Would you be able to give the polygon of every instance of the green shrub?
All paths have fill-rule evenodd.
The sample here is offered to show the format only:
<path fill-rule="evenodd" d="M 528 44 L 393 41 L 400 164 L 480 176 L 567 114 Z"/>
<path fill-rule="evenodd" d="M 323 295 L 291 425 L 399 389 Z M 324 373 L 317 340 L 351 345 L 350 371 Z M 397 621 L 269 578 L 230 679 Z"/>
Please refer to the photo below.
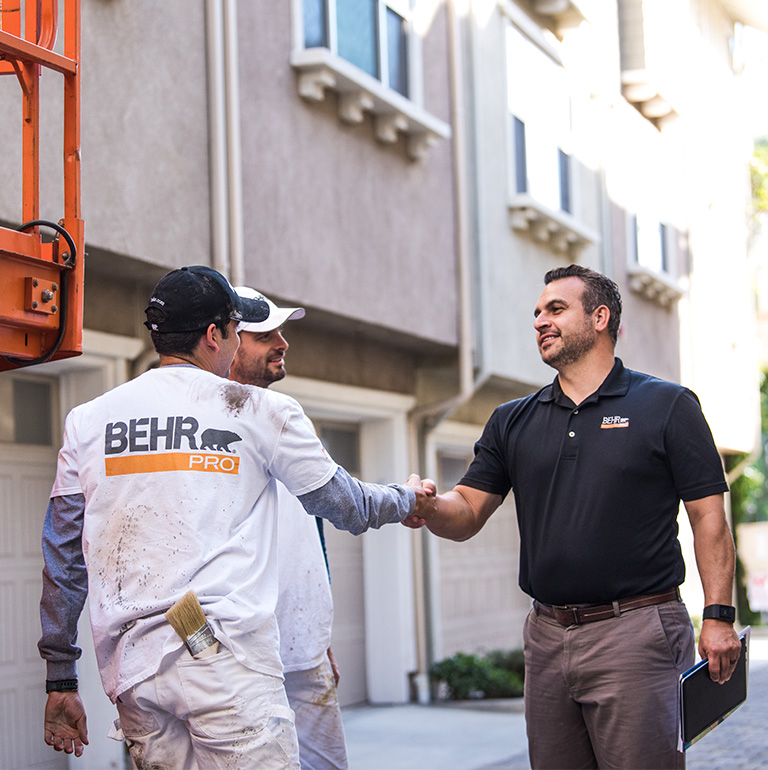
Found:
<path fill-rule="evenodd" d="M 523 678 L 519 670 L 512 670 L 506 665 L 498 665 L 494 662 L 508 663 L 506 655 L 516 663 L 519 659 L 517 655 L 496 651 L 485 657 L 463 653 L 457 653 L 451 657 L 435 663 L 430 670 L 430 675 L 434 680 L 445 683 L 450 699 L 461 700 L 471 697 L 496 698 L 520 697 L 523 691 Z"/>
<path fill-rule="evenodd" d="M 487 653 L 484 657 L 493 665 L 498 668 L 513 672 L 518 675 L 521 681 L 524 680 L 525 670 L 524 651 L 520 649 L 512 650 L 493 650 Z"/>

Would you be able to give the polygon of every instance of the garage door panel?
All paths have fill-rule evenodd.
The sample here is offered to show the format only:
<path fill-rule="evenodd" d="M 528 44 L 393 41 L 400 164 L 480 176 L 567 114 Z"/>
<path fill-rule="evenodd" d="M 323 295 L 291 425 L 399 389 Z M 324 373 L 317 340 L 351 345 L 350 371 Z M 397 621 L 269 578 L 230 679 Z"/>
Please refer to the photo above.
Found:
<path fill-rule="evenodd" d="M 42 584 L 42 561 L 41 538 L 43 518 L 55 472 L 56 450 L 52 447 L 9 444 L 0 444 L 0 465 L 3 469 L 0 479 L 0 615 L 0 680 L 3 686 L 0 695 L 0 768 L 67 768 L 67 757 L 52 751 L 43 741 L 43 723 L 45 666 L 37 651 L 37 642 L 40 636 L 39 604 Z"/>
<path fill-rule="evenodd" d="M 4 559 L 10 558 L 15 551 L 19 547 L 17 531 L 18 523 L 18 505 L 16 490 L 13 481 L 13 477 L 7 473 L 3 473 L 0 477 L 0 556 Z"/>
<path fill-rule="evenodd" d="M 16 591 L 16 582 L 9 579 L 2 579 L 0 583 L 0 617 L 4 618 L 0 626 L 0 667 L 4 668 L 13 664 L 15 657 L 15 623 L 13 619 L 17 604 L 14 598 Z"/>
<path fill-rule="evenodd" d="M 362 702 L 367 699 L 365 667 L 365 643 L 363 565 L 362 539 L 326 526 L 325 531 L 334 606 L 334 617 L 332 639 L 334 654 L 342 674 L 338 690 L 339 703 L 344 706 Z"/>
<path fill-rule="evenodd" d="M 479 533 L 469 541 L 458 543 L 439 539 L 440 582 L 442 639 L 442 655 L 447 658 L 457 652 L 471 653 L 499 649 L 510 649 L 520 646 L 522 641 L 522 625 L 531 601 L 519 590 L 517 582 L 519 542 L 514 505 L 509 499 L 502 505 Z"/>

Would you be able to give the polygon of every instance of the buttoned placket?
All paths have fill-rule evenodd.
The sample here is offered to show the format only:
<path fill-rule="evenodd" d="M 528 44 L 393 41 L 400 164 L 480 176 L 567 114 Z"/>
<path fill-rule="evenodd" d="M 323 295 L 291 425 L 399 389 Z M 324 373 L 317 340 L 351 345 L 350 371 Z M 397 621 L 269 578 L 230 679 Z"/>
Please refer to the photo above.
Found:
<path fill-rule="evenodd" d="M 580 413 L 580 408 L 571 409 L 569 416 L 566 429 L 566 441 L 565 439 L 562 455 L 563 458 L 575 458 L 578 448 L 579 430 L 576 423 L 579 422 L 578 417 Z"/>

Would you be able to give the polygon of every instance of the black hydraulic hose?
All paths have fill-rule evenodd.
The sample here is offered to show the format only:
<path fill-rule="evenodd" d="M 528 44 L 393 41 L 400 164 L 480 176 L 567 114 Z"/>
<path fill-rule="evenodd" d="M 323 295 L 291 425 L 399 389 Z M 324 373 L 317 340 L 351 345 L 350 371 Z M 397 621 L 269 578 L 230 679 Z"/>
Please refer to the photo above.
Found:
<path fill-rule="evenodd" d="M 70 257 L 62 263 L 59 312 L 60 320 L 57 337 L 51 348 L 45 354 L 33 359 L 21 359 L 7 356 L 3 359 L 18 368 L 44 363 L 50 360 L 60 347 L 62 343 L 66 329 L 68 302 L 67 296 L 68 278 L 68 271 L 74 267 L 77 255 L 76 244 L 67 230 L 57 223 L 46 220 L 33 220 L 23 224 L 16 229 L 21 232 L 34 227 L 46 227 L 54 230 L 65 239 L 70 250 Z"/>

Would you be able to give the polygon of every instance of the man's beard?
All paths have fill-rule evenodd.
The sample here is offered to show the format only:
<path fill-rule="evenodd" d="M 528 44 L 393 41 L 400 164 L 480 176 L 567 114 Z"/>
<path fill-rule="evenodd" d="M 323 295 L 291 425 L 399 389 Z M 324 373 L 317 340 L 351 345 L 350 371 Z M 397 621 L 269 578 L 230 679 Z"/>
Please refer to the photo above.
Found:
<path fill-rule="evenodd" d="M 542 358 L 546 364 L 558 370 L 578 362 L 582 358 L 594 348 L 597 338 L 588 319 L 581 330 L 560 336 L 561 344 L 560 349 L 545 358 L 546 352 L 542 353 Z"/>
<path fill-rule="evenodd" d="M 276 369 L 266 365 L 264 368 L 259 379 L 266 384 L 263 386 L 266 387 L 285 378 L 287 372 L 283 364 Z"/>

